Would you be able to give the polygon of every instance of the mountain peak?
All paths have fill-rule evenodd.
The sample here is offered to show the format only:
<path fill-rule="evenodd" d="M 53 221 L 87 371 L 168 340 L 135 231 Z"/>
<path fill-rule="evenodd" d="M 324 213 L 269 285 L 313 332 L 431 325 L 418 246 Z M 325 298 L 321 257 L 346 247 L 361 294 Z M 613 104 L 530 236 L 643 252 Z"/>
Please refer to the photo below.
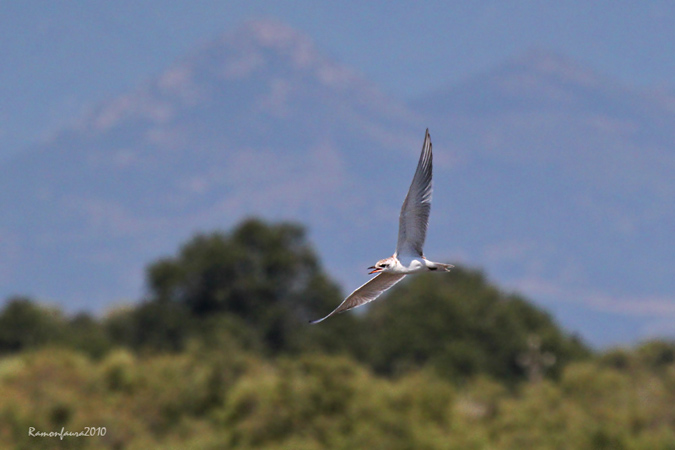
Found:
<path fill-rule="evenodd" d="M 357 97 L 373 96 L 376 90 L 353 70 L 325 56 L 318 50 L 309 36 L 280 21 L 272 19 L 252 20 L 212 41 L 205 44 L 132 93 L 113 100 L 100 108 L 90 122 L 97 131 L 109 129 L 125 121 L 142 119 L 159 124 L 172 120 L 176 115 L 176 109 L 185 106 L 190 108 L 215 102 L 230 103 L 234 101 L 253 103 L 278 116 L 282 116 L 288 112 L 287 104 L 294 98 L 302 97 L 307 90 L 327 88 L 338 97 L 350 92 Z"/>
<path fill-rule="evenodd" d="M 274 19 L 256 19 L 247 22 L 235 32 L 238 35 L 250 39 L 262 47 L 278 50 L 291 50 L 298 63 L 306 62 L 312 59 L 318 53 L 310 37 L 293 28 L 287 24 Z"/>
<path fill-rule="evenodd" d="M 613 96 L 616 89 L 615 83 L 601 76 L 578 61 L 550 50 L 533 49 L 510 59 L 495 68 L 473 77 L 458 85 L 454 85 L 428 95 L 415 102 L 416 106 L 424 105 L 427 110 L 447 114 L 449 109 L 445 105 L 455 105 L 450 110 L 456 112 L 482 114 L 500 111 L 528 110 L 532 111 L 557 110 L 563 105 L 572 106 L 593 110 L 599 98 L 607 99 Z"/>
<path fill-rule="evenodd" d="M 321 82 L 331 85 L 345 84 L 358 78 L 353 71 L 327 58 L 318 50 L 310 37 L 287 24 L 274 19 L 256 19 L 247 22 L 237 29 L 224 35 L 205 49 L 202 55 L 209 58 L 212 64 L 214 59 L 220 59 L 224 65 L 224 74 L 227 79 L 239 79 L 249 76 L 256 71 L 272 66 L 284 67 L 283 72 L 295 71 L 313 75 Z"/>

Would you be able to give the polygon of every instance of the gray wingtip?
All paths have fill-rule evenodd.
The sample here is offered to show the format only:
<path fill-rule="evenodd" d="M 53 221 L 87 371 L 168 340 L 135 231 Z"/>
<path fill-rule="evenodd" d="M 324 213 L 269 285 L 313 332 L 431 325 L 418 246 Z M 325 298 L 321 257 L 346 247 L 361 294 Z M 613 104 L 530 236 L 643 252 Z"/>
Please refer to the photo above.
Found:
<path fill-rule="evenodd" d="M 325 320 L 328 316 L 318 319 L 309 321 L 309 324 L 317 324 Z"/>

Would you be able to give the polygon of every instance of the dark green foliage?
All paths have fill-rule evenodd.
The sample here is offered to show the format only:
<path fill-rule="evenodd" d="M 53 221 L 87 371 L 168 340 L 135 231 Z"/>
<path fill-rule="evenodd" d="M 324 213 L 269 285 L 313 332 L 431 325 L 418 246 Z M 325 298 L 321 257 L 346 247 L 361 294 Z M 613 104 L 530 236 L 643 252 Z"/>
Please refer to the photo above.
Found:
<path fill-rule="evenodd" d="M 183 305 L 169 302 L 164 304 L 156 302 L 145 302 L 132 309 L 117 312 L 108 317 L 105 324 L 108 332 L 114 342 L 139 350 L 164 351 L 179 351 L 184 349 L 188 338 L 194 334 L 196 327 L 195 319 Z"/>
<path fill-rule="evenodd" d="M 323 272 L 301 226 L 287 223 L 271 224 L 252 219 L 244 222 L 229 233 L 199 234 L 184 245 L 176 256 L 164 258 L 150 265 L 147 271 L 148 296 L 140 305 L 115 311 L 100 322 L 84 314 L 71 319 L 63 318 L 56 310 L 47 310 L 25 299 L 16 299 L 7 304 L 0 320 L 0 349 L 6 352 L 53 343 L 60 343 L 83 350 L 95 357 L 103 356 L 114 344 L 145 352 L 181 352 L 194 341 L 218 348 L 244 349 L 269 356 L 304 353 L 337 353 L 349 355 L 382 374 L 393 375 L 426 366 L 434 367 L 442 376 L 459 380 L 482 373 L 510 383 L 540 373 L 556 376 L 569 361 L 586 356 L 588 352 L 582 344 L 559 329 L 549 315 L 517 295 L 507 295 L 488 283 L 480 272 L 457 267 L 449 274 L 416 275 L 403 282 L 361 314 L 351 312 L 334 317 L 318 325 L 308 325 L 308 320 L 322 316 L 340 303 L 343 297 L 338 287 Z M 670 357 L 667 348 L 647 351 L 656 360 Z M 529 341 L 535 337 L 540 344 L 535 353 L 526 356 Z M 546 358 L 556 358 L 552 366 L 543 364 Z M 541 367 L 531 367 L 541 360 Z"/>
<path fill-rule="evenodd" d="M 25 297 L 16 297 L 8 300 L 0 314 L 0 353 L 12 353 L 47 346 L 63 346 L 76 348 L 94 357 L 100 357 L 108 351 L 113 345 L 105 329 L 98 320 L 85 313 L 78 314 L 71 318 L 64 316 L 58 308 L 45 306 Z"/>
<path fill-rule="evenodd" d="M 65 334 L 64 344 L 70 347 L 78 349 L 96 358 L 100 358 L 112 348 L 113 344 L 110 336 L 105 328 L 99 320 L 85 313 L 80 313 L 70 319 L 66 327 L 67 331 Z"/>
<path fill-rule="evenodd" d="M 555 373 L 570 360 L 585 356 L 588 352 L 582 344 L 562 332 L 548 314 L 516 295 L 506 295 L 488 283 L 480 272 L 456 268 L 449 274 L 432 274 L 415 276 L 394 290 L 385 300 L 375 302 L 367 315 L 372 324 L 372 348 L 371 361 L 378 372 L 390 374 L 427 365 L 433 366 L 442 374 L 459 379 L 482 373 L 504 380 L 512 381 L 523 378 L 526 369 L 518 360 L 528 349 L 528 339 L 535 337 L 541 341 L 541 351 L 555 355 L 556 363 L 551 369 Z"/>
<path fill-rule="evenodd" d="M 43 307 L 26 297 L 17 297 L 8 300 L 0 314 L 0 353 L 14 352 L 60 342 L 63 338 L 65 331 L 65 320 L 57 309 L 50 309 Z"/>
<path fill-rule="evenodd" d="M 675 342 L 654 341 L 593 356 L 579 340 L 559 329 L 550 316 L 518 295 L 502 293 L 479 272 L 457 267 L 451 273 L 412 276 L 360 313 L 349 312 L 312 326 L 306 322 L 333 309 L 344 297 L 323 271 L 300 226 L 248 220 L 231 232 L 197 235 L 176 254 L 148 267 L 148 296 L 141 304 L 113 311 L 101 320 L 82 313 L 71 318 L 25 298 L 10 299 L 0 312 L 0 448 L 185 448 L 342 449 L 365 448 L 407 449 L 626 448 L 675 448 Z M 42 431 L 81 431 L 85 426 L 106 427 L 107 435 L 95 438 L 34 438 L 26 435 L 30 426 Z"/>
<path fill-rule="evenodd" d="M 632 350 L 625 348 L 615 348 L 608 351 L 601 356 L 600 360 L 605 366 L 620 370 L 629 371 L 638 368 L 647 367 L 656 371 L 664 370 L 672 366 L 675 362 L 675 341 L 657 340 L 653 340 L 642 343 Z"/>
<path fill-rule="evenodd" d="M 675 430 L 673 408 L 675 401 L 675 363 L 664 364 L 657 370 L 637 364 L 628 371 L 607 367 L 600 359 L 571 363 L 561 371 L 559 379 L 520 384 L 516 389 L 506 389 L 502 384 L 482 376 L 472 377 L 459 387 L 430 370 L 414 370 L 394 379 L 379 377 L 351 358 L 323 355 L 288 355 L 273 361 L 245 352 L 196 346 L 180 353 L 139 355 L 126 350 L 114 350 L 98 361 L 71 350 L 49 348 L 0 358 L 0 448 L 132 448 L 355 449 L 497 449 L 675 449 Z M 27 435 L 29 427 L 45 432 L 58 430 L 79 431 L 88 426 L 106 427 L 105 437 L 34 438 Z M 642 349 L 624 350 L 631 361 L 640 361 Z"/>
<path fill-rule="evenodd" d="M 180 249 L 178 256 L 161 260 L 148 267 L 149 300 L 133 313 L 136 324 L 132 325 L 133 347 L 145 346 L 177 350 L 183 347 L 188 339 L 205 331 L 212 336 L 216 330 L 208 324 L 215 317 L 229 317 L 229 323 L 252 330 L 247 339 L 259 340 L 263 348 L 270 353 L 293 352 L 312 349 L 332 351 L 348 351 L 337 333 L 345 331 L 357 332 L 355 319 L 351 316 L 322 328 L 312 329 L 308 325 L 308 320 L 319 316 L 342 300 L 338 287 L 324 275 L 317 258 L 305 237 L 304 229 L 297 225 L 285 223 L 271 225 L 252 218 L 242 223 L 229 234 L 217 233 L 198 235 Z"/>
<path fill-rule="evenodd" d="M 675 341 L 670 341 L 654 340 L 642 344 L 637 348 L 637 352 L 642 364 L 653 369 L 663 369 L 672 366 L 675 361 Z"/>
<path fill-rule="evenodd" d="M 304 231 L 298 226 L 287 224 L 269 226 L 258 220 L 249 220 L 240 225 L 230 234 L 216 233 L 196 236 L 182 248 L 177 257 L 164 259 L 152 265 L 148 271 L 148 282 L 152 301 L 159 303 L 174 303 L 182 305 L 193 315 L 202 316 L 222 312 L 229 312 L 246 318 L 252 323 L 258 324 L 269 320 L 268 307 L 287 302 L 290 296 L 302 290 L 307 281 L 318 273 L 318 261 L 304 239 Z"/>

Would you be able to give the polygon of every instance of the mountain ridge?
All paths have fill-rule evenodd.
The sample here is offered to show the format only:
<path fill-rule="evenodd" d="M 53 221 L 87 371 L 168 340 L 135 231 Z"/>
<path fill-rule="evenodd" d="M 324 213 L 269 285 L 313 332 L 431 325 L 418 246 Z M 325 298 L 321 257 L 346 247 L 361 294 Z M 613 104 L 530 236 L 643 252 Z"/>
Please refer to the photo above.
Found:
<path fill-rule="evenodd" d="M 426 252 L 430 258 L 483 267 L 497 282 L 520 291 L 565 318 L 565 325 L 602 344 L 636 338 L 671 311 L 675 262 L 667 245 L 675 188 L 668 175 L 675 167 L 670 145 L 675 143 L 675 118 L 666 98 L 622 86 L 565 57 L 540 50 L 520 55 L 484 73 L 407 103 L 386 96 L 356 71 L 324 56 L 307 36 L 278 21 L 252 21 L 194 51 L 130 93 L 100 105 L 73 127 L 0 166 L 0 202 L 7 213 L 0 221 L 0 294 L 28 294 L 64 303 L 71 309 L 101 309 L 123 299 L 137 299 L 143 295 L 143 266 L 171 252 L 196 231 L 230 227 L 245 216 L 257 215 L 269 220 L 297 220 L 306 225 L 327 269 L 346 291 L 364 281 L 363 268 L 393 251 L 399 209 L 419 154 L 423 129 L 430 127 L 435 153 L 435 190 Z M 634 314 L 635 331 L 627 337 L 614 327 L 606 335 L 575 318 L 586 311 L 602 317 Z"/>

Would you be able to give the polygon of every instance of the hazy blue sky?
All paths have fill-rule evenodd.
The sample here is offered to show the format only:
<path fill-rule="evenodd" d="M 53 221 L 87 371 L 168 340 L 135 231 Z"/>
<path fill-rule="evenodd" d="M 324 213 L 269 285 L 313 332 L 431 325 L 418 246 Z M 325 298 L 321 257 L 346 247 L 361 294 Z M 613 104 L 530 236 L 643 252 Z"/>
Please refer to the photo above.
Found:
<path fill-rule="evenodd" d="M 157 74 L 194 47 L 236 27 L 248 18 L 275 17 L 310 35 L 321 50 L 363 73 L 383 90 L 404 100 L 459 80 L 530 48 L 553 49 L 626 84 L 675 88 L 675 2 L 667 1 L 437 1 L 293 1 L 126 0 L 50 1 L 24 0 L 0 2 L 0 159 L 18 151 L 72 121 L 93 105 L 126 91 Z"/>

